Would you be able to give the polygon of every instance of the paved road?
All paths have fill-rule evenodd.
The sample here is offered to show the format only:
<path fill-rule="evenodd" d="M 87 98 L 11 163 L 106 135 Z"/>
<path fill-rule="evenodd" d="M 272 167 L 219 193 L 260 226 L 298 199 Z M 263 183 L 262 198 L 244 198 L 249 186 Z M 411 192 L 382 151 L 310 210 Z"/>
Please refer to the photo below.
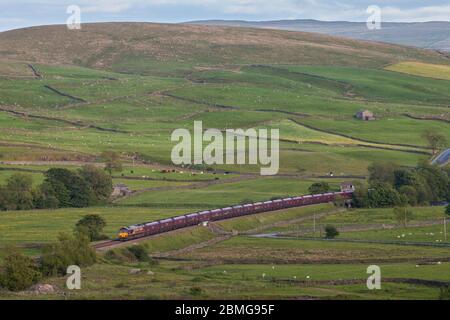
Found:
<path fill-rule="evenodd" d="M 445 164 L 450 161 L 450 149 L 447 149 L 437 156 L 432 162 L 432 164 L 444 165 Z"/>

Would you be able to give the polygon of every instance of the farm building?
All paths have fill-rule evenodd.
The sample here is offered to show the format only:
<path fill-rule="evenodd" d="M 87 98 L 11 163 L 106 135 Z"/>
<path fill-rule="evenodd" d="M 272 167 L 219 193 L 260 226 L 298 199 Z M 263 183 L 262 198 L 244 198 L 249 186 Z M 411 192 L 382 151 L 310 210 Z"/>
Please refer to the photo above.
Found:
<path fill-rule="evenodd" d="M 124 184 L 116 184 L 113 189 L 113 191 L 111 195 L 112 197 L 116 197 L 125 196 L 131 193 L 132 191 Z"/>
<path fill-rule="evenodd" d="M 373 112 L 372 112 L 368 110 L 364 110 L 357 112 L 355 116 L 357 117 L 356 118 L 361 120 L 368 121 L 375 120 L 375 116 L 374 116 Z"/>

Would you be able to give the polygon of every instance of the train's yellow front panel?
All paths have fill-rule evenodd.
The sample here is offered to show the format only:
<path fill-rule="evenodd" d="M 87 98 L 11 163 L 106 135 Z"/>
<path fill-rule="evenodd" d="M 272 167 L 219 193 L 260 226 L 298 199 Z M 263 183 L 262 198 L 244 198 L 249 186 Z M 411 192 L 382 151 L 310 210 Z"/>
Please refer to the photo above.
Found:
<path fill-rule="evenodd" d="M 119 239 L 124 240 L 122 239 L 127 239 L 129 235 L 128 232 L 120 232 L 119 235 Z"/>

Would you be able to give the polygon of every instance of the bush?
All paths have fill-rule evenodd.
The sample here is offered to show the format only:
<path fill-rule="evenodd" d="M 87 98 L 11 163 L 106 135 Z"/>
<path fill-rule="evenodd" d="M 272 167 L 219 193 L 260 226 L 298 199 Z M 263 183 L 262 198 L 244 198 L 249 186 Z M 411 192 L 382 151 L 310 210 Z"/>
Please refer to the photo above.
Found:
<path fill-rule="evenodd" d="M 311 194 L 320 194 L 329 192 L 330 188 L 328 183 L 326 182 L 316 182 L 318 183 L 313 183 L 308 189 Z"/>
<path fill-rule="evenodd" d="M 39 271 L 37 266 L 32 259 L 22 254 L 15 250 L 14 250 L 6 256 L 4 260 L 3 267 L 3 271 L 0 277 L 0 284 L 4 287 L 12 291 L 24 290 L 39 281 L 42 275 Z"/>
<path fill-rule="evenodd" d="M 76 223 L 75 229 L 78 233 L 85 234 L 91 241 L 95 241 L 100 240 L 105 238 L 105 236 L 102 236 L 101 233 L 106 225 L 105 220 L 100 216 L 96 214 L 91 214 L 85 216 Z"/>
<path fill-rule="evenodd" d="M 450 215 L 450 204 L 448 204 L 445 209 L 445 213 L 448 215 Z"/>
<path fill-rule="evenodd" d="M 43 248 L 40 264 L 41 272 L 46 276 L 65 275 L 68 266 L 72 265 L 76 265 L 80 267 L 92 265 L 96 260 L 96 255 L 94 250 L 90 245 L 89 239 L 85 235 L 81 234 L 74 235 L 60 234 L 57 242 L 49 245 Z"/>
<path fill-rule="evenodd" d="M 325 227 L 325 233 L 326 233 L 325 237 L 328 239 L 334 239 L 337 235 L 338 237 L 339 233 L 337 229 L 333 226 L 329 225 Z"/>
<path fill-rule="evenodd" d="M 134 245 L 136 246 L 131 246 L 126 249 L 133 254 L 133 255 L 138 261 L 143 262 L 149 261 L 148 253 L 146 248 L 142 245 Z"/>

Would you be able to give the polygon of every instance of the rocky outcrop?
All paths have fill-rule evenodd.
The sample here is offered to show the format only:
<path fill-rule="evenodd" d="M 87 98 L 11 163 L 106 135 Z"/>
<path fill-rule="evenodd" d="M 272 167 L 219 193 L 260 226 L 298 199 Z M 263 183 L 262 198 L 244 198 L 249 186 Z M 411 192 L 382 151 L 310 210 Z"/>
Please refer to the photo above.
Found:
<path fill-rule="evenodd" d="M 29 289 L 30 292 L 34 294 L 53 294 L 57 291 L 53 285 L 47 284 L 36 284 Z"/>

